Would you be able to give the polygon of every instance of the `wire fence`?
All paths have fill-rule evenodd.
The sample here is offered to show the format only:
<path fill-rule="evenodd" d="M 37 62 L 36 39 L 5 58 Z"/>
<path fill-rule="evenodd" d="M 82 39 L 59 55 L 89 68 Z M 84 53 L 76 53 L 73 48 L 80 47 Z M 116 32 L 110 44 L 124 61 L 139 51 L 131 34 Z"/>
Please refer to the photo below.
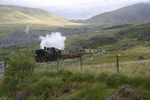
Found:
<path fill-rule="evenodd" d="M 58 69 L 63 69 L 63 68 L 65 69 L 74 68 L 75 71 L 77 69 L 82 71 L 83 70 L 87 69 L 96 71 L 97 70 L 102 70 L 102 68 L 106 70 L 106 68 L 111 71 L 111 69 L 115 70 L 114 72 L 118 74 L 120 72 L 120 68 L 126 67 L 126 66 L 130 64 L 132 66 L 131 64 L 136 64 L 138 60 L 139 61 L 146 61 L 142 63 L 144 64 L 145 63 L 149 63 L 150 61 L 146 59 L 149 59 L 150 57 L 150 56 L 145 54 L 143 55 L 142 56 L 137 54 L 129 55 L 124 54 L 124 55 L 117 54 L 109 55 L 106 56 L 107 53 L 106 52 L 104 56 L 102 51 L 98 53 L 92 54 L 91 56 L 85 57 L 84 56 L 82 57 L 72 59 L 68 59 L 64 60 L 60 59 L 57 61 L 50 62 L 46 63 L 42 62 L 44 63 L 37 63 L 37 69 L 47 69 L 45 70 L 56 68 L 54 69 L 60 70 Z M 112 51 L 108 52 L 108 55 L 110 52 Z"/>
<path fill-rule="evenodd" d="M 62 60 L 64 59 L 59 59 L 56 61 L 48 62 L 44 63 L 46 62 L 37 63 L 37 69 L 44 69 L 42 68 L 47 69 L 57 68 L 60 67 L 58 68 L 68 67 L 77 66 L 81 66 L 92 59 L 96 56 L 104 53 L 102 52 L 97 53 L 92 55 L 89 55 L 89 56 L 85 58 L 81 56 L 81 57 L 69 59 Z"/>
<path fill-rule="evenodd" d="M 99 52 L 94 54 L 90 54 L 85 56 L 80 57 L 71 59 L 67 59 L 63 60 L 64 59 L 58 59 L 57 61 L 47 62 L 36 63 L 36 66 L 35 71 L 42 70 L 46 70 L 57 69 L 57 70 L 65 68 L 64 69 L 74 68 L 76 71 L 77 67 L 80 71 L 87 69 L 87 65 L 89 69 L 90 70 L 97 70 L 98 67 L 100 71 L 103 68 L 109 68 L 107 69 L 113 68 L 115 69 L 115 73 L 120 73 L 119 68 L 123 68 L 121 67 L 125 66 L 130 63 L 138 63 L 135 61 L 145 60 L 149 62 L 149 60 L 146 60 L 150 58 L 150 56 L 145 54 L 141 55 L 135 54 L 129 55 L 125 54 L 120 55 L 116 54 L 111 54 L 111 50 L 110 52 L 105 52 L 105 55 L 104 52 Z M 3 74 L 4 72 L 4 66 L 7 66 L 7 63 L 5 61 L 1 61 L 3 62 L 0 62 L 0 74 Z"/>

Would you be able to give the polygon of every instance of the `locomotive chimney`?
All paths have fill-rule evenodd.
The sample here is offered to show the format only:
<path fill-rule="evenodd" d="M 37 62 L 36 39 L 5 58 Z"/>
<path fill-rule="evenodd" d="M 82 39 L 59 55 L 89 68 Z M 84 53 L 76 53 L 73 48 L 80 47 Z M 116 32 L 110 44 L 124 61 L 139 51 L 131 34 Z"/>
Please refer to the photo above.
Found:
<path fill-rule="evenodd" d="M 44 50 L 46 50 L 46 47 L 44 47 Z"/>

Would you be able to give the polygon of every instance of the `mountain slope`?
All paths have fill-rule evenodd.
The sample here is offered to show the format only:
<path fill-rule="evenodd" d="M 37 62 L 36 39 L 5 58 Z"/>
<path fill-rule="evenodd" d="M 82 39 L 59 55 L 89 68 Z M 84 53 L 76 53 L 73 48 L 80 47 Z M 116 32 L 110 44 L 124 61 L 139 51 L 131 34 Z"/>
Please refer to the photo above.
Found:
<path fill-rule="evenodd" d="M 114 11 L 108 12 L 94 16 L 91 18 L 86 20 L 74 21 L 72 22 L 76 22 L 89 23 L 94 24 L 109 23 L 113 23 L 128 22 L 141 21 L 146 20 L 150 20 L 150 3 L 138 3 L 140 4 L 136 4 L 122 8 Z"/>
<path fill-rule="evenodd" d="M 69 24 L 71 23 L 67 20 L 59 16 L 57 16 L 55 15 L 40 9 L 30 8 L 16 6 L 12 6 L 0 5 L 0 24 L 7 23 L 25 23 L 40 24 L 47 24 L 56 25 Z"/>

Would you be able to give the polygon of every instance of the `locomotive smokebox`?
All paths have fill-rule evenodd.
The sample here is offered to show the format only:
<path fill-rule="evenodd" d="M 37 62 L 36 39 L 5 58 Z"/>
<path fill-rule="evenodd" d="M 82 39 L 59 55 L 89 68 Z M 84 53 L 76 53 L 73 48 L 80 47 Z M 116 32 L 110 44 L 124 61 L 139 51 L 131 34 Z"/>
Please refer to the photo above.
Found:
<path fill-rule="evenodd" d="M 46 50 L 46 47 L 44 47 L 44 50 Z"/>

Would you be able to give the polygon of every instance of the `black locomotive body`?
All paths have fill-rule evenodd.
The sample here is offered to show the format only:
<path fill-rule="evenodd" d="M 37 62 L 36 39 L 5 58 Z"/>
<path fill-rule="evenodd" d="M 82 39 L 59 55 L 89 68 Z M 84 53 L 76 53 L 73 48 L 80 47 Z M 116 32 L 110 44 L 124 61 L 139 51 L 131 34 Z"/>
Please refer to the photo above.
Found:
<path fill-rule="evenodd" d="M 57 56 L 58 57 L 60 58 L 61 50 L 59 50 L 53 47 L 49 48 L 44 47 L 44 49 L 42 49 L 36 50 L 35 55 L 35 59 L 37 62 L 41 61 L 39 62 L 48 61 L 53 61 L 57 60 Z"/>
<path fill-rule="evenodd" d="M 48 48 L 44 47 L 44 49 L 36 50 L 35 55 L 35 59 L 37 62 L 41 61 L 39 62 L 48 61 L 54 61 L 58 59 L 56 58 L 60 58 L 65 59 L 79 57 L 87 54 L 94 53 L 100 51 L 99 49 L 80 49 L 66 50 L 60 50 L 56 48 L 52 47 L 46 47 Z"/>

